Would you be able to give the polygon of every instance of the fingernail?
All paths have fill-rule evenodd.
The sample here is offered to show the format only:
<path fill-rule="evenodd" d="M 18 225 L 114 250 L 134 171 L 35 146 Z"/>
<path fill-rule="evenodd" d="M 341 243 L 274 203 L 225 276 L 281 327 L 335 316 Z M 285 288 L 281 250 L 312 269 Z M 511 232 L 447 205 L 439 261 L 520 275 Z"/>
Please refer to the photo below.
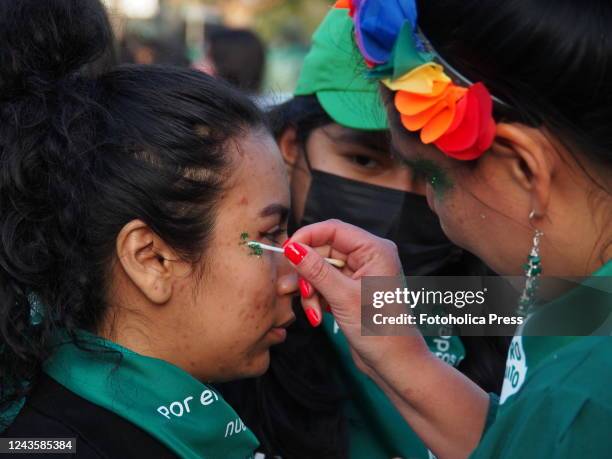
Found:
<path fill-rule="evenodd" d="M 304 311 L 307 317 L 307 318 L 312 327 L 315 327 L 319 325 L 320 321 L 320 319 L 315 309 L 311 308 L 309 308 Z"/>
<path fill-rule="evenodd" d="M 307 253 L 306 249 L 298 243 L 294 242 L 287 245 L 284 249 L 284 255 L 295 265 L 299 265 L 305 257 Z"/>
<path fill-rule="evenodd" d="M 282 247 L 283 249 L 289 244 L 290 240 L 290 238 L 287 239 L 283 242 Z"/>
<path fill-rule="evenodd" d="M 302 298 L 307 298 L 310 296 L 311 288 L 310 283 L 304 279 L 300 277 L 298 282 Z"/>

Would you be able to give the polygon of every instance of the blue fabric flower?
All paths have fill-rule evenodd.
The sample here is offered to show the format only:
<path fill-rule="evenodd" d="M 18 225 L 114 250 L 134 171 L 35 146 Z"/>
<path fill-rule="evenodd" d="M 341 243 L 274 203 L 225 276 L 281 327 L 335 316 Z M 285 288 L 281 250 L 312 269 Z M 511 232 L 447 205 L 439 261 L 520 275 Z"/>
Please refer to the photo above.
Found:
<path fill-rule="evenodd" d="M 353 5 L 355 9 L 355 15 L 354 19 L 357 43 L 363 56 L 370 62 L 374 64 L 383 64 L 388 62 L 394 46 L 403 25 L 408 21 L 411 25 L 413 31 L 416 27 L 417 15 L 415 0 L 353 0 Z"/>

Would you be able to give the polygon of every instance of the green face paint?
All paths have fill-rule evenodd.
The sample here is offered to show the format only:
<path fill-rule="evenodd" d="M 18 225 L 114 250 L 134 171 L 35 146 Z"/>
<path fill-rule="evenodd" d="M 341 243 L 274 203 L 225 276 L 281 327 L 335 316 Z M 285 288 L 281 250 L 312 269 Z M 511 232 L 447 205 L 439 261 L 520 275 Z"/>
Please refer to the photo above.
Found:
<path fill-rule="evenodd" d="M 258 245 L 251 245 L 247 244 L 249 241 L 249 233 L 247 232 L 242 232 L 240 236 L 240 240 L 239 245 L 246 246 L 250 249 L 249 255 L 251 256 L 255 256 L 260 257 L 263 255 L 263 249 Z"/>
<path fill-rule="evenodd" d="M 452 181 L 444 169 L 433 161 L 426 159 L 419 158 L 414 160 L 406 160 L 407 164 L 411 167 L 415 175 L 418 176 L 424 177 L 427 182 L 431 185 L 438 198 L 442 198 L 446 192 L 450 190 L 453 186 Z"/>
<path fill-rule="evenodd" d="M 261 257 L 263 253 L 263 249 L 258 245 L 249 245 L 249 247 L 251 250 L 250 256 L 251 255 Z"/>

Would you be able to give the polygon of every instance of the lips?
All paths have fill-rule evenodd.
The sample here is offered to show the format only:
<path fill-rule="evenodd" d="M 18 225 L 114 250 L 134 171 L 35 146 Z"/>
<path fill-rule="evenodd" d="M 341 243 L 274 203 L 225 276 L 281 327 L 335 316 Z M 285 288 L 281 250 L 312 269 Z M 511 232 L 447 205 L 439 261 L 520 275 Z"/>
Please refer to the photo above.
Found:
<path fill-rule="evenodd" d="M 295 323 L 296 317 L 295 315 L 292 311 L 288 319 L 278 325 L 276 325 L 272 328 L 281 328 L 285 329 L 289 327 L 294 321 Z"/>
<path fill-rule="evenodd" d="M 277 345 L 285 341 L 287 334 L 287 328 L 294 322 L 296 318 L 294 314 L 292 313 L 289 319 L 279 324 L 272 327 L 268 333 L 273 339 Z"/>
<path fill-rule="evenodd" d="M 272 328 L 268 333 L 269 336 L 271 336 L 274 342 L 273 344 L 279 344 L 285 341 L 285 340 L 287 336 L 287 330 L 284 328 Z"/>

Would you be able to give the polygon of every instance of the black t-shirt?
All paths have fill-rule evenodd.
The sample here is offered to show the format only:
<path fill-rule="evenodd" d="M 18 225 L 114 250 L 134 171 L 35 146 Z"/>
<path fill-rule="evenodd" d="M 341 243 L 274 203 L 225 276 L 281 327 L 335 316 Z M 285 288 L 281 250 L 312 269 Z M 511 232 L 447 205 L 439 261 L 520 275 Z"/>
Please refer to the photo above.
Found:
<path fill-rule="evenodd" d="M 7 438 L 76 438 L 76 454 L 18 454 L 20 458 L 66 458 L 71 457 L 84 458 L 109 458 L 132 459 L 151 458 L 162 459 L 179 457 L 163 444 L 142 429 L 112 412 L 94 404 L 76 395 L 44 373 L 34 388 L 22 410 L 14 421 L 1 436 Z"/>

